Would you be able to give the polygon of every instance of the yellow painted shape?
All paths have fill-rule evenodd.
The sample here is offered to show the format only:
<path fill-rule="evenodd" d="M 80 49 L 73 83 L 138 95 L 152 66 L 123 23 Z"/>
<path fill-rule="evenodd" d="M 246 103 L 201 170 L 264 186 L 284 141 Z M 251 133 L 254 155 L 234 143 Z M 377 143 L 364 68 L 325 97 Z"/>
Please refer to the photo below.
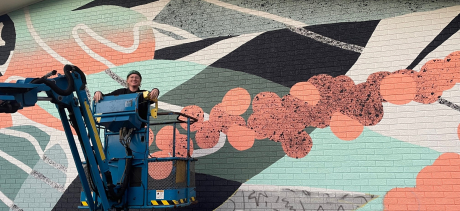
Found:
<path fill-rule="evenodd" d="M 98 133 L 95 125 L 94 118 L 92 115 L 91 111 L 90 111 L 88 103 L 85 100 L 84 104 L 86 109 L 87 114 L 88 114 L 91 126 L 93 130 L 97 145 L 99 152 L 100 155 L 102 160 L 104 161 L 106 158 L 102 148 L 102 144 Z"/>
<path fill-rule="evenodd" d="M 87 202 L 85 201 L 81 201 L 82 205 L 84 206 L 88 206 Z"/>
<path fill-rule="evenodd" d="M 164 204 L 162 205 L 169 205 L 168 201 L 166 200 L 162 200 L 160 201 Z"/>
<path fill-rule="evenodd" d="M 159 205 L 157 201 L 153 200 L 151 201 L 152 205 Z"/>
<path fill-rule="evenodd" d="M 174 204 L 177 204 L 175 205 L 179 204 L 178 201 L 174 200 L 172 200 Z"/>

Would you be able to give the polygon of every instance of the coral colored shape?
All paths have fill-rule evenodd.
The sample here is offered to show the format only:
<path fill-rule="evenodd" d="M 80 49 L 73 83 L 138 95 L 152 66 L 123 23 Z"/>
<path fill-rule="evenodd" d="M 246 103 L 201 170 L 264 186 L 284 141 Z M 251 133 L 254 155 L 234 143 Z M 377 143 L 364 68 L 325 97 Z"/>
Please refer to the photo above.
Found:
<path fill-rule="evenodd" d="M 457 129 L 457 134 L 460 141 L 460 123 Z"/>
<path fill-rule="evenodd" d="M 195 137 L 196 142 L 198 146 L 199 147 L 203 149 L 211 148 L 215 146 L 218 142 L 220 135 L 220 133 L 216 126 L 211 123 L 212 122 L 207 121 L 205 122 L 204 122 L 201 128 L 196 132 Z"/>
<path fill-rule="evenodd" d="M 149 146 L 153 143 L 154 139 L 154 135 L 153 131 L 149 128 Z"/>
<path fill-rule="evenodd" d="M 235 88 L 228 91 L 223 98 L 221 105 L 221 109 L 230 115 L 240 115 L 246 112 L 246 111 L 249 107 L 251 102 L 251 98 L 249 93 L 246 89 L 238 87 L 239 88 Z"/>
<path fill-rule="evenodd" d="M 5 128 L 13 126 L 12 118 L 11 114 L 4 113 L 0 113 L 0 128 Z"/>
<path fill-rule="evenodd" d="M 204 112 L 201 107 L 194 105 L 190 105 L 185 107 L 181 110 L 181 113 L 188 115 L 197 119 L 198 121 L 190 125 L 190 131 L 196 131 L 203 127 L 204 116 Z M 181 127 L 186 130 L 187 128 L 187 123 L 180 123 Z M 179 119 L 185 122 L 187 121 L 187 118 L 182 116 L 180 116 Z"/>
<path fill-rule="evenodd" d="M 460 202 L 459 198 L 460 194 L 460 155 L 456 153 L 444 153 L 438 157 L 433 164 L 422 169 L 416 177 L 416 187 L 400 188 L 395 188 L 389 191 L 385 196 L 383 202 L 385 211 L 407 210 L 424 210 L 428 211 L 437 210 L 443 210 L 447 211 L 456 210 L 460 210 Z"/>
<path fill-rule="evenodd" d="M 290 94 L 305 102 L 306 102 L 310 105 L 316 105 L 319 101 L 321 98 L 320 94 L 318 90 L 314 85 L 309 82 L 299 82 L 292 86 L 290 90 Z"/>
<path fill-rule="evenodd" d="M 214 127 L 219 131 L 220 131 L 226 134 L 230 126 L 235 125 L 239 125 L 243 126 L 247 124 L 246 123 L 244 119 L 240 116 L 230 115 L 222 108 L 222 104 L 218 104 L 212 108 L 210 114 L 209 120 L 213 126 Z"/>
<path fill-rule="evenodd" d="M 170 174 L 172 170 L 173 164 L 172 166 L 172 161 L 169 161 L 165 162 L 149 162 L 148 165 L 148 173 L 153 179 L 158 180 L 167 178 Z M 166 151 L 157 151 L 159 152 L 152 153 L 151 156 L 154 157 L 169 157 L 168 152 Z"/>
<path fill-rule="evenodd" d="M 231 145 L 236 149 L 240 151 L 243 151 L 248 149 L 252 147 L 254 143 L 255 139 L 255 132 L 252 130 L 244 126 L 234 125 L 229 128 L 227 135 L 228 140 Z"/>
<path fill-rule="evenodd" d="M 173 126 L 166 126 L 162 128 L 161 128 L 159 132 L 157 133 L 156 138 L 156 144 L 159 149 L 163 151 L 165 151 L 169 153 L 169 157 L 173 155 Z M 183 134 L 180 134 L 179 130 L 176 128 L 175 136 L 176 140 L 175 147 L 175 156 L 178 157 L 186 157 L 187 155 L 187 136 Z M 190 141 L 190 155 L 194 154 L 193 153 L 193 143 L 194 142 Z"/>
<path fill-rule="evenodd" d="M 356 139 L 363 132 L 364 126 L 357 121 L 339 112 L 335 112 L 332 116 L 330 126 L 331 130 L 339 139 L 348 141 Z"/>
<path fill-rule="evenodd" d="M 291 131 L 282 131 L 284 132 L 282 133 L 286 135 L 281 136 L 281 138 L 280 142 L 282 143 L 282 147 L 284 151 L 289 157 L 296 158 L 296 159 L 305 157 L 310 151 L 312 147 L 313 143 L 311 138 L 309 134 L 304 131 L 297 132 L 293 130 L 289 130 Z M 294 132 L 294 134 L 289 134 L 288 136 L 288 132 Z"/>
<path fill-rule="evenodd" d="M 401 105 L 407 104 L 413 100 L 416 94 L 416 90 L 417 86 L 416 82 L 410 74 L 406 74 L 403 72 L 395 73 L 387 76 L 381 81 L 380 86 L 380 95 L 387 101 L 394 104 Z"/>

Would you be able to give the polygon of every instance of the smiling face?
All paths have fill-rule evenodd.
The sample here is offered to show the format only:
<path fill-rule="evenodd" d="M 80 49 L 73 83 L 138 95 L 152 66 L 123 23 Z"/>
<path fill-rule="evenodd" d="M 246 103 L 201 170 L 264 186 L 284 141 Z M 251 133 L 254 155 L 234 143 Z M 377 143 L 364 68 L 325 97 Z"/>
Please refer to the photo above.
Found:
<path fill-rule="evenodd" d="M 136 74 L 131 74 L 127 79 L 128 86 L 129 88 L 133 88 L 137 89 L 140 86 L 141 80 L 140 76 Z"/>

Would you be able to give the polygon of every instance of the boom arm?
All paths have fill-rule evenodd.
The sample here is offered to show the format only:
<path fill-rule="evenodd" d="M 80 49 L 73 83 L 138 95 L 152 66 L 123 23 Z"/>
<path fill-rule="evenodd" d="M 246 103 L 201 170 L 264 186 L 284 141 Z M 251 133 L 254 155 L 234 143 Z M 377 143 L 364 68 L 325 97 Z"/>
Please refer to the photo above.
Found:
<path fill-rule="evenodd" d="M 92 210 L 97 210 L 97 203 L 94 202 L 81 160 L 75 142 L 69 122 L 69 120 L 76 132 L 86 161 L 92 173 L 91 178 L 96 187 L 102 209 L 106 210 L 110 209 L 115 202 L 109 200 L 106 191 L 108 187 L 107 181 L 111 182 L 111 178 L 107 160 L 104 154 L 101 141 L 98 133 L 96 129 L 94 118 L 89 107 L 90 103 L 85 90 L 86 82 L 86 78 L 84 74 L 78 67 L 71 65 L 64 66 L 64 76 L 60 75 L 54 78 L 48 79 L 48 77 L 57 73 L 54 71 L 41 78 L 28 78 L 24 80 L 19 80 L 15 83 L 0 83 L 0 113 L 13 113 L 25 107 L 34 106 L 38 100 L 47 100 L 55 104 L 61 119 L 82 184 L 87 199 L 88 207 Z M 38 92 L 46 92 L 47 97 L 38 97 Z"/>

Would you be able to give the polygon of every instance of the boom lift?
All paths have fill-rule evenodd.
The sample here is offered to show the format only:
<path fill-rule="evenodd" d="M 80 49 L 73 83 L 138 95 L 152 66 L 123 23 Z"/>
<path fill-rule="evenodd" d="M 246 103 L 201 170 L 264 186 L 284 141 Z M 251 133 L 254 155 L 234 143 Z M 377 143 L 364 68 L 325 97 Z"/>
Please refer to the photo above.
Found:
<path fill-rule="evenodd" d="M 194 170 L 194 163 L 195 159 L 190 156 L 190 124 L 194 123 L 197 119 L 182 113 L 174 112 L 158 112 L 158 102 L 155 100 L 155 109 L 150 110 L 150 102 L 148 102 L 148 92 L 106 97 L 90 109 L 90 102 L 85 91 L 86 83 L 86 78 L 84 74 L 78 67 L 71 65 L 64 65 L 64 74 L 53 78 L 49 78 L 57 73 L 55 70 L 40 78 L 29 78 L 12 83 L 0 83 L 0 113 L 13 113 L 25 107 L 34 106 L 37 101 L 49 101 L 56 105 L 76 166 L 82 184 L 81 205 L 77 208 L 93 210 L 127 210 L 131 208 L 144 209 L 181 207 L 196 203 L 196 194 Z M 173 132 L 172 157 L 160 158 L 150 157 L 149 146 L 149 125 L 173 124 Z M 176 156 L 176 146 L 175 139 L 176 123 L 187 123 L 187 154 L 181 157 Z M 148 174 L 163 170 L 148 168 L 151 162 L 159 162 L 171 164 L 170 175 L 162 179 L 154 179 Z M 148 116 L 156 117 L 166 115 L 177 116 L 176 120 L 171 121 L 150 123 Z M 71 125 L 78 137 L 79 145 L 75 141 L 72 131 Z M 99 132 L 103 128 L 104 144 L 102 143 Z M 38 97 L 39 92 L 45 92 L 48 97 Z M 83 163 L 78 150 L 78 145 L 84 157 Z"/>

